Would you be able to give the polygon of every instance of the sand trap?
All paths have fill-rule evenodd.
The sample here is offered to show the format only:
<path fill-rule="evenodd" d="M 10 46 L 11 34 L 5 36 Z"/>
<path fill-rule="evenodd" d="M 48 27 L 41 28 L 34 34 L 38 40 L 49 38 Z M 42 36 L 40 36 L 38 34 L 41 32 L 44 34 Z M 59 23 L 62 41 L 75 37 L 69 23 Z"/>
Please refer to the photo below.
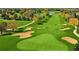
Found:
<path fill-rule="evenodd" d="M 32 30 L 32 27 L 28 27 L 24 30 Z"/>
<path fill-rule="evenodd" d="M 28 31 L 30 32 L 25 32 L 13 34 L 12 36 L 19 36 L 19 38 L 28 38 L 32 36 L 32 33 L 34 33 L 34 31 Z"/>
<path fill-rule="evenodd" d="M 70 37 L 62 37 L 62 39 L 72 44 L 75 44 L 79 42 L 77 40 Z"/>

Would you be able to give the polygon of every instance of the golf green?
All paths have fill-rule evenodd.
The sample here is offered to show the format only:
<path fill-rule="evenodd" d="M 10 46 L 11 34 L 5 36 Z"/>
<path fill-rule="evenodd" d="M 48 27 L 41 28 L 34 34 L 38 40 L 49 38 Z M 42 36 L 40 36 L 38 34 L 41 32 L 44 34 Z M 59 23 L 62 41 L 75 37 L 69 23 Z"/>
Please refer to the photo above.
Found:
<path fill-rule="evenodd" d="M 37 50 L 35 51 L 41 50 L 45 50 L 43 51 L 48 50 L 68 50 L 68 47 L 60 41 L 57 40 L 53 35 L 49 34 L 41 34 L 41 35 L 31 38 L 21 41 L 17 44 L 17 48 L 23 50 Z"/>

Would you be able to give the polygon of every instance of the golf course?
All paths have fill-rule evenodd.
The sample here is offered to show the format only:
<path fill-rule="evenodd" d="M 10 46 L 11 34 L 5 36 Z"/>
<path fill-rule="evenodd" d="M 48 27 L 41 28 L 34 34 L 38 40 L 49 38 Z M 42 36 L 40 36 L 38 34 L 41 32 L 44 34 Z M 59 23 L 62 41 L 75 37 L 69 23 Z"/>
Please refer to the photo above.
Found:
<path fill-rule="evenodd" d="M 61 38 L 67 37 L 71 38 L 72 41 L 74 39 L 75 41 L 79 40 L 79 36 L 78 38 L 73 32 L 75 29 L 75 27 L 71 25 L 69 25 L 65 26 L 69 29 L 64 30 L 64 28 L 63 24 L 68 24 L 68 23 L 65 18 L 61 15 L 60 16 L 60 12 L 56 11 L 50 11 L 54 13 L 52 14 L 51 17 L 46 16 L 45 18 L 47 19 L 45 23 L 44 21 L 44 23 L 40 25 L 41 24 L 37 24 L 37 22 L 31 21 L 18 20 L 16 21 L 17 23 L 17 27 L 19 31 L 15 31 L 14 33 L 10 34 L 0 35 L 0 50 L 3 51 L 73 51 L 75 47 L 76 41 L 75 43 L 69 42 L 71 41 L 67 41 L 64 39 Z M 10 21 L 9 19 L 8 21 Z"/>

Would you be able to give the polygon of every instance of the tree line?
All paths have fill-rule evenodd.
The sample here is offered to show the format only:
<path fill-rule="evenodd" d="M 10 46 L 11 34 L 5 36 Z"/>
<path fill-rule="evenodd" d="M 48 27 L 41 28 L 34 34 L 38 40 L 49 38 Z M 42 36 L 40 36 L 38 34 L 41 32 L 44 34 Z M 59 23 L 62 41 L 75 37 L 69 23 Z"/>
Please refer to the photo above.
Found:
<path fill-rule="evenodd" d="M 17 24 L 15 20 L 10 20 L 12 21 L 1 21 L 0 26 L 0 32 L 1 36 L 3 33 L 9 31 L 7 30 L 14 31 L 17 29 Z"/>

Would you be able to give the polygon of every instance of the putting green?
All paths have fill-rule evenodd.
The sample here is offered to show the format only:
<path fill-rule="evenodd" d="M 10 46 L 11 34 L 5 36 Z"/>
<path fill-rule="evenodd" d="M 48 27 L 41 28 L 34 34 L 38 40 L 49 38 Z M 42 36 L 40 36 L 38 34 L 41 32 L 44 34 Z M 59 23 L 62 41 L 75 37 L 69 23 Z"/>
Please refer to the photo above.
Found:
<path fill-rule="evenodd" d="M 53 35 L 49 34 L 41 34 L 41 35 L 31 38 L 21 41 L 17 44 L 17 48 L 23 50 L 45 50 L 43 51 L 48 50 L 68 50 L 68 48 L 65 44 L 60 41 L 57 40 Z"/>

